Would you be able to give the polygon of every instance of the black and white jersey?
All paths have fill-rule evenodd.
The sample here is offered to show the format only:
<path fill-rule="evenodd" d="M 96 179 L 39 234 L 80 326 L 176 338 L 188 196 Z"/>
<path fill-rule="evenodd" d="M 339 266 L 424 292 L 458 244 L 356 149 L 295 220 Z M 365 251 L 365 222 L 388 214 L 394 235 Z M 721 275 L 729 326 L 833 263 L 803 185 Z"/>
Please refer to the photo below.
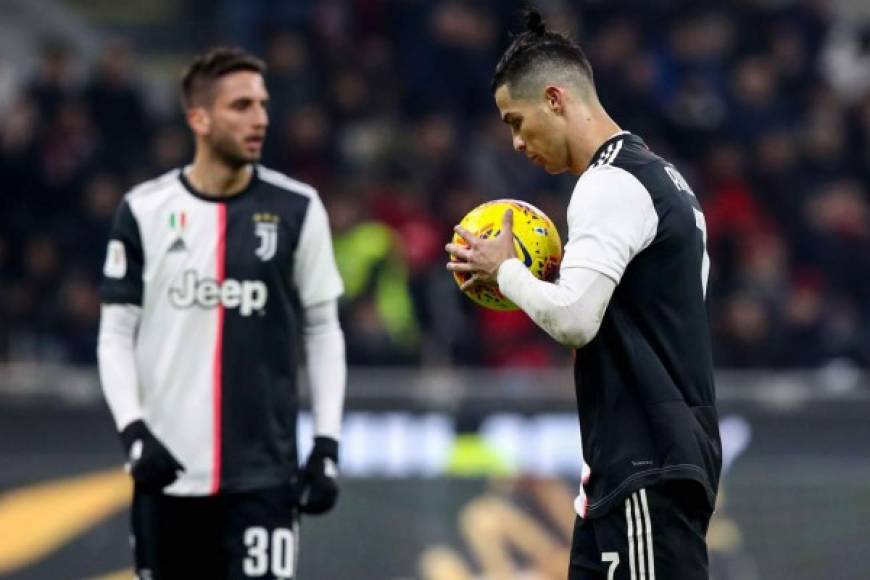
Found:
<path fill-rule="evenodd" d="M 713 507 L 721 466 L 721 449 L 715 400 L 710 334 L 705 297 L 709 267 L 704 216 L 692 190 L 674 166 L 651 152 L 639 137 L 623 131 L 604 143 L 577 182 L 568 211 L 569 235 L 561 268 L 588 267 L 613 279 L 617 284 L 595 339 L 575 352 L 575 378 L 585 460 L 590 469 L 584 478 L 585 499 L 577 508 L 583 517 L 600 517 L 636 490 L 665 480 L 688 479 L 702 484 Z"/>
<path fill-rule="evenodd" d="M 188 182 L 182 170 L 174 170 L 129 192 L 117 212 L 104 268 L 101 296 L 104 303 L 140 305 L 142 314 L 135 340 L 135 362 L 143 419 L 187 469 L 165 492 L 174 495 L 201 495 L 261 488 L 288 482 L 296 470 L 297 365 L 295 344 L 300 328 L 298 308 L 336 299 L 343 289 L 335 264 L 326 212 L 314 188 L 257 165 L 248 186 L 236 196 L 219 200 L 200 195 Z"/>

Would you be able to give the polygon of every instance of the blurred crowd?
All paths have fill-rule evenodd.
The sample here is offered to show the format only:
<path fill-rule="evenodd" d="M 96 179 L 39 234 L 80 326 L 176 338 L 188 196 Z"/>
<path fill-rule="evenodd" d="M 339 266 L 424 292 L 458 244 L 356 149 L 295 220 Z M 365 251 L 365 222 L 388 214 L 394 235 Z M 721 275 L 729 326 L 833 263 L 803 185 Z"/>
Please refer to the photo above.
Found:
<path fill-rule="evenodd" d="M 804 368 L 843 359 L 865 367 L 870 361 L 870 72 L 870 26 L 839 17 L 821 0 L 788 3 L 745 0 L 722 3 L 665 1 L 583 2 L 540 1 L 551 26 L 580 40 L 592 63 L 601 100 L 622 127 L 642 136 L 653 150 L 674 161 L 694 187 L 706 211 L 712 267 L 709 297 L 717 366 L 729 368 Z M 519 23 L 519 1 L 329 0 L 292 2 L 275 11 L 270 2 L 223 0 L 216 11 L 213 40 L 243 45 L 266 59 L 272 106 L 264 164 L 316 185 L 330 212 L 337 258 L 347 289 L 341 308 L 351 365 L 439 365 L 530 366 L 568 363 L 570 354 L 547 338 L 521 313 L 497 313 L 477 308 L 459 293 L 444 267 L 443 245 L 461 215 L 484 199 L 519 197 L 538 205 L 562 226 L 575 176 L 550 177 L 512 151 L 508 128 L 500 122 L 488 87 L 494 65 Z M 0 361 L 54 361 L 88 365 L 94 361 L 99 312 L 98 284 L 112 214 L 128 187 L 190 161 L 191 141 L 180 112 L 168 115 L 150 104 L 139 73 L 150 48 L 108 39 L 98 59 L 84 63 L 73 44 L 46 39 L 37 71 L 23 78 L 0 120 Z M 166 83 L 176 83 L 179 70 L 166 75 Z"/>

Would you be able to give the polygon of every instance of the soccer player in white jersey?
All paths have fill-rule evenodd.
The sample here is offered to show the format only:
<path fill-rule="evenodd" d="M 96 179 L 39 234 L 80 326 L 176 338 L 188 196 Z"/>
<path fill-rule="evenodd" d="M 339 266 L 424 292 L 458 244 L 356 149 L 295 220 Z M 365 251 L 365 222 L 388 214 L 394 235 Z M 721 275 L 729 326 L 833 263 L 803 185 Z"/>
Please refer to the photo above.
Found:
<path fill-rule="evenodd" d="M 101 288 L 102 308 L 98 353 L 101 382 L 125 449 L 134 486 L 132 533 L 136 569 L 139 579 L 193 579 L 292 578 L 296 567 L 299 513 L 324 513 L 337 502 L 336 469 L 346 374 L 344 341 L 337 314 L 337 299 L 344 290 L 334 262 L 327 215 L 315 189 L 258 164 L 269 121 L 263 62 L 238 49 L 218 48 L 195 59 L 183 77 L 182 88 L 186 119 L 196 142 L 193 162 L 131 189 L 119 207 L 110 238 Z M 302 468 L 297 465 L 297 337 L 303 338 L 316 435 L 313 450 Z"/>
<path fill-rule="evenodd" d="M 530 12 L 526 31 L 515 38 L 497 65 L 491 88 L 503 120 L 511 127 L 514 147 L 550 173 L 572 172 L 579 177 L 567 210 L 569 232 L 557 284 L 537 280 L 515 256 L 510 211 L 505 214 L 500 235 L 485 241 L 458 227 L 468 246 L 448 243 L 446 250 L 463 261 L 449 263 L 448 269 L 473 274 L 468 283 L 493 283 L 552 337 L 575 350 L 575 383 L 586 468 L 575 509 L 577 513 L 568 576 L 572 580 L 700 580 L 708 577 L 706 530 L 714 508 L 721 465 L 721 447 L 715 403 L 711 349 L 705 298 L 709 266 L 704 216 L 692 190 L 673 165 L 650 151 L 639 137 L 621 129 L 598 101 L 589 64 L 581 49 L 564 36 L 548 31 L 537 12 Z"/>

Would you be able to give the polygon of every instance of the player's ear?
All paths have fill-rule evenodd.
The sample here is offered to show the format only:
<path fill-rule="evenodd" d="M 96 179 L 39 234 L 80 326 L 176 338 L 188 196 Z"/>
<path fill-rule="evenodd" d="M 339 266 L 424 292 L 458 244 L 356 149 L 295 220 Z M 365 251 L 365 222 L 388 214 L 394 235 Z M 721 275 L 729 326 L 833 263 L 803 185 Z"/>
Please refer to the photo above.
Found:
<path fill-rule="evenodd" d="M 206 110 L 202 107 L 192 107 L 187 109 L 186 116 L 188 124 L 192 131 L 196 134 L 201 135 L 209 133 L 211 120 Z"/>
<path fill-rule="evenodd" d="M 545 97 L 545 101 L 550 111 L 558 115 L 562 115 L 564 108 L 564 101 L 565 95 L 561 88 L 552 85 L 546 87 L 544 97 Z"/>

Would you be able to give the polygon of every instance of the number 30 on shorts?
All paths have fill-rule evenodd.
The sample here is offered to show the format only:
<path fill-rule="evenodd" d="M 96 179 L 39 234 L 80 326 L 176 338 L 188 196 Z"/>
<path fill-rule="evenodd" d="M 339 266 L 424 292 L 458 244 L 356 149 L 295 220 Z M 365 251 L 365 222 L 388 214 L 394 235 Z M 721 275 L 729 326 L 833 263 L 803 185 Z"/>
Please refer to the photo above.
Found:
<path fill-rule="evenodd" d="M 295 558 L 295 543 L 293 530 L 285 528 L 275 528 L 271 533 L 264 527 L 250 527 L 245 530 L 243 540 L 247 550 L 247 556 L 243 562 L 243 571 L 246 576 L 252 578 L 262 577 L 269 573 L 276 578 L 292 578 L 294 570 Z"/>

